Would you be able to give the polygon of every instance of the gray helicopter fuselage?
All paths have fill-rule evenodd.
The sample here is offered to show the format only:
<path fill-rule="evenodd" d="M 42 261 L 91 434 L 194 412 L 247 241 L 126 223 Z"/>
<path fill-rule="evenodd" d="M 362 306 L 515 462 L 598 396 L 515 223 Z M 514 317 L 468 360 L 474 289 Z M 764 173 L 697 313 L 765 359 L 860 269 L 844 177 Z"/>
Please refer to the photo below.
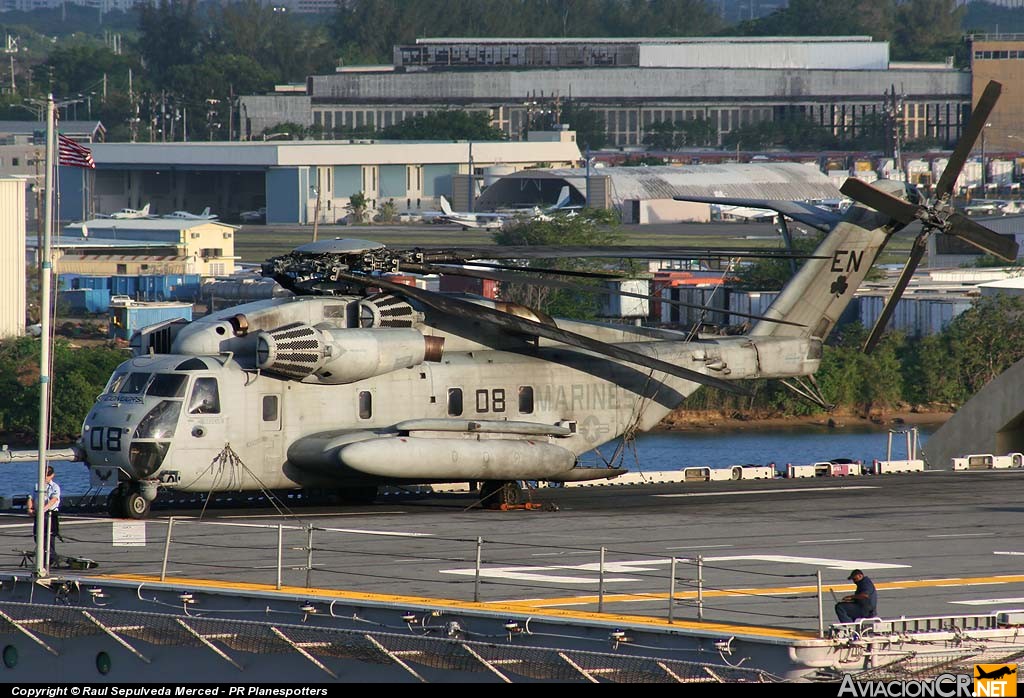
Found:
<path fill-rule="evenodd" d="M 402 320 L 383 328 L 379 308 L 359 297 L 304 297 L 254 302 L 205 317 L 178 329 L 169 354 L 141 354 L 121 364 L 84 422 L 82 444 L 91 467 L 117 467 L 125 479 L 187 491 L 227 491 L 471 479 L 571 479 L 576 457 L 627 432 L 651 428 L 699 386 L 694 383 L 542 340 L 536 343 L 423 313 L 387 298 L 386 311 L 402 305 Z M 580 331 L 666 361 L 733 378 L 806 375 L 816 369 L 821 347 L 815 340 L 729 337 L 689 341 L 682 334 L 559 320 L 558 326 Z M 296 350 L 287 346 L 289 331 L 304 348 L 315 342 L 315 363 L 296 368 Z M 418 335 L 443 341 L 443 350 L 433 358 L 414 351 Z M 383 364 L 375 357 L 394 354 Z M 227 446 L 237 458 L 225 458 Z"/>

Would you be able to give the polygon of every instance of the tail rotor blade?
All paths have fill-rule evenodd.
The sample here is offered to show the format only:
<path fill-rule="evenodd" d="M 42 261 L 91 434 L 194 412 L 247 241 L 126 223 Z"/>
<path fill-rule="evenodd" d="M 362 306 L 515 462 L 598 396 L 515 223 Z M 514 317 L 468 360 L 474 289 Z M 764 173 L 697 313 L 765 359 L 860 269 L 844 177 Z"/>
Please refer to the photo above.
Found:
<path fill-rule="evenodd" d="M 947 198 L 951 192 L 960 173 L 1000 96 L 1002 86 L 1000 82 L 990 81 L 986 87 L 981 97 L 975 106 L 970 119 L 961 136 L 936 186 L 935 193 L 936 199 L 941 200 Z"/>
<path fill-rule="evenodd" d="M 880 190 L 858 179 L 851 177 L 846 180 L 840 190 L 845 195 L 880 212 L 888 215 L 903 224 L 907 224 L 916 220 L 919 207 L 915 205 Z"/>
<path fill-rule="evenodd" d="M 948 220 L 950 225 L 947 232 L 982 250 L 987 253 L 1009 262 L 1016 261 L 1018 253 L 1018 245 L 1013 237 L 1001 235 L 959 213 L 954 213 Z"/>
<path fill-rule="evenodd" d="M 924 232 L 916 238 L 908 260 L 902 271 L 899 279 L 889 295 L 877 320 L 864 344 L 863 349 L 865 353 L 870 354 L 879 342 L 891 318 L 897 304 L 916 270 L 926 251 L 928 232 Z"/>

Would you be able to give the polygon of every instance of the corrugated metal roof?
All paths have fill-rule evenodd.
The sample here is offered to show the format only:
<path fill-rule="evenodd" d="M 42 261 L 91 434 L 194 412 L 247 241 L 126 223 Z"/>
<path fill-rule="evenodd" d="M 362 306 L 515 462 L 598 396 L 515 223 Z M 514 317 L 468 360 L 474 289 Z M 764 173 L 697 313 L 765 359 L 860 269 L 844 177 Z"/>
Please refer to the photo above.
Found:
<path fill-rule="evenodd" d="M 473 44 L 483 45 L 502 44 L 533 44 L 537 45 L 552 44 L 562 45 L 569 44 L 692 44 L 743 43 L 802 43 L 806 44 L 848 42 L 873 42 L 873 37 L 866 35 L 835 36 L 834 37 L 822 36 L 723 37 L 575 37 L 561 38 L 539 37 L 496 37 L 492 38 L 474 37 L 455 37 L 417 38 L 414 43 L 418 45 Z"/>
<path fill-rule="evenodd" d="M 790 163 L 752 163 L 742 164 L 591 168 L 591 177 L 608 176 L 611 180 L 613 205 L 620 206 L 625 200 L 644 200 L 671 199 L 677 196 L 695 196 L 766 199 L 792 201 L 825 198 L 838 198 L 842 195 L 832 182 L 814 166 Z M 586 170 L 578 168 L 567 169 L 527 170 L 508 175 L 511 179 L 548 178 L 562 179 L 582 193 L 586 191 Z"/>
<path fill-rule="evenodd" d="M 98 130 L 105 133 L 105 129 L 100 121 L 77 120 L 79 121 L 58 121 L 58 132 L 68 134 L 93 134 Z M 45 121 L 0 121 L 0 134 L 20 134 L 29 135 L 37 131 L 44 131 L 46 127 Z"/>

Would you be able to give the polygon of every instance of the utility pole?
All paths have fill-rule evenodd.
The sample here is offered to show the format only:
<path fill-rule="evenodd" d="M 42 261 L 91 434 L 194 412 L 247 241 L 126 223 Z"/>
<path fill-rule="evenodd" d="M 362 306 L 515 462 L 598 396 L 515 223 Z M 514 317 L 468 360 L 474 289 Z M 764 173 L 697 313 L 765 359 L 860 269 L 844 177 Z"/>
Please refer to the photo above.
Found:
<path fill-rule="evenodd" d="M 50 369 L 50 317 L 52 270 L 51 247 L 51 234 L 54 217 L 54 194 L 55 130 L 54 125 L 55 107 L 52 93 L 48 94 L 46 102 L 46 148 L 44 184 L 45 206 L 42 255 L 42 267 L 40 277 L 40 310 L 41 328 L 39 430 L 38 478 L 35 496 L 35 527 L 36 533 L 35 576 L 42 579 L 48 576 L 48 547 L 49 538 L 44 506 L 46 499 L 45 475 L 47 464 L 47 450 L 49 445 Z"/>
<path fill-rule="evenodd" d="M 316 242 L 318 238 L 318 224 L 319 220 L 321 199 L 319 181 L 317 186 L 312 188 L 316 197 L 313 227 L 313 237 L 312 241 Z M 318 180 L 319 178 L 319 167 L 318 169 Z"/>
<path fill-rule="evenodd" d="M 15 67 L 15 61 L 14 57 L 18 50 L 18 38 L 9 34 L 6 37 L 6 42 L 5 53 L 9 54 L 10 76 L 10 85 L 12 94 L 16 94 Z"/>

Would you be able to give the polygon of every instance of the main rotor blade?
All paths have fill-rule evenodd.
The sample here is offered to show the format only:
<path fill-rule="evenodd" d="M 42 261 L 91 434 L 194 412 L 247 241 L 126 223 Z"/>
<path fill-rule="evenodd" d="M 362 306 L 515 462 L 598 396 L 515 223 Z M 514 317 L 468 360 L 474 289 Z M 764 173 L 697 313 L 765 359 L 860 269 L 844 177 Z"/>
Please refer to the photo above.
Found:
<path fill-rule="evenodd" d="M 758 258 L 787 258 L 791 255 L 775 248 L 724 248 L 661 246 L 497 246 L 473 248 L 465 247 L 456 248 L 426 247 L 415 248 L 424 254 L 424 261 L 440 263 L 446 262 L 455 263 L 478 259 L 547 259 L 570 258 L 629 258 L 660 259 L 689 259 L 710 257 L 721 258 L 743 257 Z M 804 259 L 821 258 L 811 254 L 794 255 Z"/>
<path fill-rule="evenodd" d="M 845 181 L 840 190 L 845 195 L 857 201 L 891 217 L 901 223 L 907 224 L 916 220 L 919 207 L 915 205 L 880 190 L 858 179 L 851 177 Z"/>
<path fill-rule="evenodd" d="M 615 280 L 627 277 L 624 272 L 601 271 L 586 271 L 559 269 L 551 269 L 540 267 L 528 267 L 513 265 L 506 265 L 475 261 L 471 261 L 471 266 L 499 270 L 547 275 Z"/>
<path fill-rule="evenodd" d="M 528 278 L 511 273 L 504 273 L 498 270 L 478 270 L 442 265 L 422 265 L 424 273 L 440 273 L 495 280 L 512 283 L 535 285 L 570 290 L 642 299 L 710 312 L 718 312 L 757 320 L 761 320 L 800 327 L 805 327 L 805 325 L 789 321 L 723 309 L 709 307 L 651 295 L 611 289 L 604 285 L 598 286 L 591 286 L 553 279 L 535 278 Z"/>
<path fill-rule="evenodd" d="M 961 136 L 936 186 L 935 193 L 936 200 L 942 200 L 948 198 L 962 169 L 1000 96 L 1002 86 L 1000 82 L 990 81 L 972 112 L 970 119 Z"/>
<path fill-rule="evenodd" d="M 1001 235 L 960 213 L 953 213 L 948 220 L 949 226 L 947 232 L 982 250 L 987 253 L 1011 262 L 1016 261 L 1018 254 L 1018 245 L 1013 237 Z"/>
<path fill-rule="evenodd" d="M 863 348 L 864 353 L 870 354 L 878 344 L 901 297 L 926 251 L 929 230 L 925 229 L 915 240 L 911 250 L 910 256 L 897 282 L 890 293 L 877 320 L 865 341 Z"/>
<path fill-rule="evenodd" d="M 345 281 L 364 286 L 372 286 L 414 299 L 434 309 L 453 316 L 483 322 L 502 329 L 534 337 L 542 337 L 597 353 L 629 363 L 667 373 L 689 381 L 742 395 L 750 394 L 746 390 L 733 383 L 669 363 L 659 359 L 550 325 L 516 316 L 456 298 L 438 294 L 402 284 L 397 284 L 380 277 L 369 277 L 338 271 L 333 273 L 335 280 Z"/>

